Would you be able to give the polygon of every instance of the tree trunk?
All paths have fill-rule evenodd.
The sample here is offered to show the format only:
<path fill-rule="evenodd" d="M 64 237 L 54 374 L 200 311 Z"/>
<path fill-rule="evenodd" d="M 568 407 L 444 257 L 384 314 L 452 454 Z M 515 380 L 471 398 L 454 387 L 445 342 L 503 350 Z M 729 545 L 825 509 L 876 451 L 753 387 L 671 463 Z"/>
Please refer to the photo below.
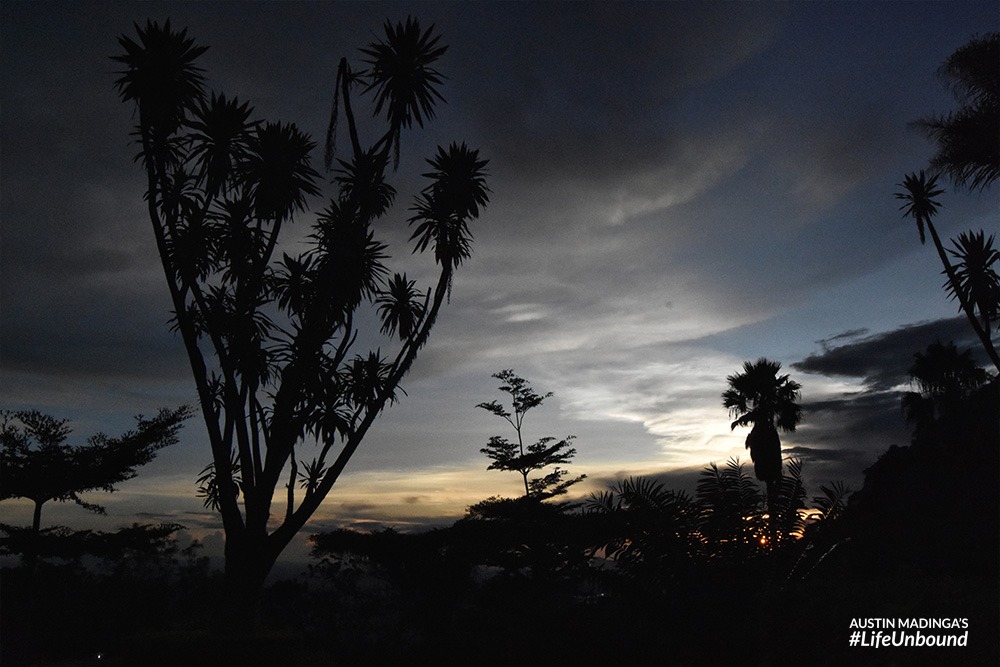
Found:
<path fill-rule="evenodd" d="M 40 531 L 40 522 L 42 506 L 45 501 L 40 501 L 36 500 L 34 509 L 32 530 L 36 537 Z"/>
<path fill-rule="evenodd" d="M 220 621 L 218 629 L 223 635 L 237 639 L 254 637 L 259 628 L 261 597 L 265 581 L 276 559 L 270 557 L 265 544 L 259 540 L 250 541 L 244 536 L 234 539 L 227 537 L 225 552 L 225 595 L 224 616 Z"/>
<path fill-rule="evenodd" d="M 767 505 L 767 510 L 769 517 L 769 526 L 775 520 L 777 511 L 781 484 L 780 481 L 766 481 Z"/>
<path fill-rule="evenodd" d="M 746 446 L 750 451 L 751 459 L 754 464 L 755 475 L 757 479 L 766 483 L 769 489 L 773 483 L 780 483 L 782 468 L 780 441 L 777 431 L 772 424 L 764 421 L 755 424 L 746 440 Z"/>
<path fill-rule="evenodd" d="M 33 573 L 35 569 L 39 551 L 41 510 L 45 500 L 35 500 L 33 515 L 32 531 L 30 540 L 23 555 L 23 563 L 29 572 Z"/>

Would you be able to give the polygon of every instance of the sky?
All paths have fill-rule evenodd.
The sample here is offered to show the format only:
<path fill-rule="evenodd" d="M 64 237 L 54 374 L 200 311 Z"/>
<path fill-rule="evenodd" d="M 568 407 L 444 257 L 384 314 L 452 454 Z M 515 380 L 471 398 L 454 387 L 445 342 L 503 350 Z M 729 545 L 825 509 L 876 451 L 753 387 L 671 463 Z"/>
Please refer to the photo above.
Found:
<path fill-rule="evenodd" d="M 910 440 L 898 401 L 913 354 L 938 339 L 973 347 L 972 332 L 943 292 L 938 257 L 901 215 L 893 195 L 904 174 L 926 167 L 934 146 L 908 123 L 955 106 L 936 69 L 947 56 L 975 35 L 999 29 L 997 2 L 300 3 L 4 2 L 0 5 L 0 408 L 41 410 L 68 420 L 79 443 L 96 431 L 118 434 L 140 413 L 197 401 L 181 342 L 168 328 L 169 299 L 142 199 L 144 179 L 128 135 L 137 119 L 115 94 L 117 39 L 148 19 L 169 20 L 210 49 L 201 60 L 210 89 L 251 101 L 260 118 L 295 123 L 321 143 L 329 117 L 336 63 L 380 36 L 383 21 L 414 17 L 437 28 L 450 48 L 440 63 L 447 102 L 423 131 L 403 133 L 396 208 L 376 228 L 398 264 L 430 283 L 432 269 L 411 255 L 405 223 L 409 198 L 434 147 L 463 140 L 489 158 L 490 205 L 473 227 L 474 254 L 455 276 L 452 297 L 403 386 L 408 395 L 383 414 L 308 530 L 395 525 L 404 529 L 449 523 L 483 497 L 518 494 L 519 475 L 487 470 L 480 448 L 507 425 L 475 404 L 502 397 L 491 374 L 510 367 L 552 397 L 527 417 L 526 437 L 575 435 L 578 454 L 570 469 L 589 478 L 575 488 L 582 496 L 630 475 L 655 475 L 677 488 L 691 488 L 704 465 L 749 456 L 720 399 L 728 375 L 761 356 L 775 360 L 802 385 L 803 422 L 782 440 L 785 452 L 802 458 L 809 491 L 836 479 L 859 489 L 863 470 L 891 445 Z M 210 459 L 202 421 L 187 421 L 180 441 L 112 495 L 93 494 L 110 512 L 97 518 L 72 505 L 46 507 L 42 522 L 109 529 L 135 521 L 175 521 L 218 543 L 220 523 L 194 496 L 196 476 Z M 969 229 L 997 232 L 997 190 L 971 194 L 948 187 L 936 224 L 945 239 Z M 0 505 L 4 522 L 29 522 L 27 506 L 9 500 Z M 293 248 L 309 231 L 309 213 L 299 217 L 283 247 Z"/>

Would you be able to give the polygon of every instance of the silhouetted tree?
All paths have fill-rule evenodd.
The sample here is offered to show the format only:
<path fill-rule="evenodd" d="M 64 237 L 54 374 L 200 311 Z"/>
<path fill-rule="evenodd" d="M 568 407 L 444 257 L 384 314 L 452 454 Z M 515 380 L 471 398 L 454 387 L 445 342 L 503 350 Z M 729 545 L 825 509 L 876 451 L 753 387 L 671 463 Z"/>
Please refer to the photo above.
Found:
<path fill-rule="evenodd" d="M 723 406 L 729 409 L 731 416 L 736 418 L 731 425 L 731 429 L 741 426 L 754 425 L 745 443 L 751 454 L 757 479 L 766 482 L 769 506 L 777 500 L 782 474 L 782 464 L 780 442 L 777 429 L 792 433 L 801 418 L 801 408 L 796 402 L 802 385 L 789 379 L 789 375 L 778 375 L 781 364 L 762 357 L 755 362 L 744 362 L 744 372 L 726 376 L 729 387 L 722 395 Z"/>
<path fill-rule="evenodd" d="M 429 163 L 428 183 L 411 206 L 414 253 L 431 249 L 440 270 L 436 286 L 422 292 L 403 274 L 389 275 L 387 247 L 376 239 L 372 225 L 389 210 L 397 192 L 386 180 L 390 152 L 398 153 L 400 131 L 432 117 L 442 76 L 433 68 L 447 47 L 438 46 L 439 37 L 409 18 L 405 23 L 385 23 L 384 36 L 362 50 L 366 65 L 355 72 L 344 57 L 339 63 L 326 162 L 332 166 L 336 123 L 342 109 L 351 143 L 350 153 L 338 162 L 332 180 L 337 192 L 316 219 L 305 252 L 274 258 L 280 232 L 319 190 L 318 175 L 309 162 L 314 143 L 296 125 L 253 120 L 253 108 L 221 94 L 206 95 L 197 58 L 206 50 L 183 32 L 152 22 L 137 28 L 138 39 L 119 37 L 125 53 L 113 58 L 125 67 L 116 83 L 122 100 L 137 105 L 139 123 L 135 132 L 147 178 L 146 203 L 173 306 L 175 324 L 189 357 L 213 457 L 199 481 L 206 504 L 220 511 L 226 536 L 226 575 L 232 586 L 234 614 L 246 614 L 276 559 L 326 497 L 381 411 L 396 399 L 398 386 L 426 341 L 451 288 L 454 271 L 471 253 L 470 223 L 488 202 L 484 159 L 464 144 L 439 147 Z M 385 357 L 378 348 L 362 355 L 353 352 L 361 327 L 355 313 L 367 303 L 375 308 L 396 352 Z M 373 97 L 373 117 L 385 116 L 387 129 L 369 148 L 363 146 L 352 105 L 358 91 Z M 315 442 L 319 451 L 309 462 L 297 462 L 296 449 Z M 276 490 L 285 479 L 285 512 L 271 513 Z M 271 526 L 272 513 L 284 519 Z"/>
<path fill-rule="evenodd" d="M 957 240 L 953 240 L 954 249 L 949 248 L 948 252 L 958 260 L 954 268 L 955 284 L 947 283 L 946 288 L 956 300 L 959 290 L 963 292 L 964 300 L 978 313 L 982 329 L 992 343 L 992 328 L 1000 313 L 1000 278 L 994 268 L 1000 261 L 1000 252 L 993 247 L 994 236 L 985 237 L 983 230 L 977 233 L 969 231 L 961 233 Z"/>
<path fill-rule="evenodd" d="M 960 239 L 958 253 L 965 271 L 960 277 L 950 261 L 932 220 L 940 205 L 935 198 L 944 192 L 937 185 L 937 176 L 928 177 L 922 169 L 918 174 L 908 173 L 900 186 L 905 190 L 894 195 L 904 202 L 900 207 L 906 217 L 913 217 L 917 225 L 921 244 L 925 243 L 925 227 L 931 236 L 947 277 L 946 288 L 958 301 L 969 322 L 994 365 L 1000 371 L 1000 358 L 992 342 L 988 326 L 984 329 L 976 315 L 975 310 L 978 304 L 970 299 L 982 294 L 986 302 L 986 313 L 995 312 L 989 305 L 989 293 L 983 294 L 981 285 L 990 281 L 989 275 L 983 273 L 989 270 L 994 261 L 985 247 L 985 240 L 982 249 L 984 256 L 976 255 L 975 235 L 968 235 L 969 247 L 965 248 Z M 965 256 L 970 250 L 974 255 Z"/>
<path fill-rule="evenodd" d="M 100 432 L 90 437 L 84 445 L 75 446 L 65 443 L 71 432 L 65 421 L 37 411 L 4 411 L 0 420 L 0 444 L 2 451 L 0 462 L 0 499 L 25 498 L 34 502 L 32 533 L 39 534 L 42 506 L 49 501 L 72 501 L 90 511 L 104 515 L 105 509 L 98 504 L 84 501 L 79 494 L 96 491 L 114 492 L 119 484 L 136 476 L 136 469 L 152 461 L 160 449 L 177 442 L 177 433 L 190 412 L 186 406 L 173 410 L 163 409 L 153 418 L 138 417 L 136 428 L 113 439 Z"/>
<path fill-rule="evenodd" d="M 985 370 L 978 366 L 968 350 L 960 352 L 952 342 L 945 344 L 938 342 L 929 345 L 925 352 L 916 352 L 909 372 L 912 382 L 919 391 L 905 393 L 902 399 L 902 406 L 908 420 L 919 428 L 925 427 L 947 414 L 955 412 L 956 408 L 966 402 L 973 392 L 985 385 L 989 378 Z"/>
<path fill-rule="evenodd" d="M 1000 33 L 993 32 L 973 39 L 954 52 L 940 67 L 939 74 L 950 87 L 960 107 L 948 114 L 929 117 L 915 122 L 916 126 L 937 143 L 937 151 L 930 161 L 931 167 L 948 175 L 957 186 L 983 190 L 1000 176 Z"/>
<path fill-rule="evenodd" d="M 585 475 L 565 480 L 568 472 L 558 466 L 571 461 L 577 450 L 569 446 L 575 435 L 556 442 L 554 437 L 544 437 L 525 447 L 522 432 L 523 419 L 528 411 L 542 404 L 544 400 L 552 396 L 552 392 L 542 395 L 535 393 L 528 381 L 520 377 L 511 369 L 506 369 L 492 375 L 503 382 L 498 389 L 510 396 L 511 410 L 496 400 L 482 403 L 476 406 L 504 419 L 513 427 L 518 439 L 514 443 L 501 436 L 492 436 L 485 448 L 479 450 L 493 461 L 487 469 L 517 472 L 522 476 L 524 487 L 524 496 L 540 500 L 563 494 L 571 486 L 584 479 Z M 531 473 L 542 470 L 555 465 L 552 471 L 540 477 L 528 478 Z"/>

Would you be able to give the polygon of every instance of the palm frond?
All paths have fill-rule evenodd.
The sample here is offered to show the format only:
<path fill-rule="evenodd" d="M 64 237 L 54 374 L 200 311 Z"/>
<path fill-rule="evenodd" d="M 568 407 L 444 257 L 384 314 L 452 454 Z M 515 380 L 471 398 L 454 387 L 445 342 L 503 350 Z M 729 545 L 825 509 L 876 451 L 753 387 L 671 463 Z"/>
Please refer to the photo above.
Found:
<path fill-rule="evenodd" d="M 387 290 L 379 294 L 375 300 L 382 323 L 381 332 L 390 335 L 398 334 L 401 339 L 406 339 L 417 330 L 427 309 L 427 299 L 429 295 L 419 291 L 415 286 L 415 281 L 407 280 L 406 276 L 396 273 L 389 282 Z"/>

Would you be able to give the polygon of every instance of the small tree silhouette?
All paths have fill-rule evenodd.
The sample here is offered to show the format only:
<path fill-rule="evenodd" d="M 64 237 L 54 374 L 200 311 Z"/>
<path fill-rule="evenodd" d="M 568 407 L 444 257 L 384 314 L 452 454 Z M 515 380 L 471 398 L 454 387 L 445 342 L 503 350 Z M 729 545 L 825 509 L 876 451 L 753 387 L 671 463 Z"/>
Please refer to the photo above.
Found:
<path fill-rule="evenodd" d="M 116 438 L 111 438 L 102 433 L 91 436 L 83 446 L 73 446 L 65 443 L 71 432 L 65 421 L 37 411 L 4 411 L 0 420 L 0 446 L 2 450 L 0 461 L 0 499 L 25 498 L 35 503 L 31 533 L 37 537 L 40 531 L 42 506 L 49 501 L 65 502 L 70 500 L 87 510 L 104 515 L 106 510 L 100 505 L 83 500 L 79 494 L 95 491 L 114 492 L 119 484 L 136 476 L 136 469 L 152 461 L 160 449 L 177 442 L 177 435 L 182 423 L 191 413 L 187 406 L 173 410 L 163 409 L 153 418 L 137 417 L 137 427 Z"/>
<path fill-rule="evenodd" d="M 510 396 L 511 410 L 496 400 L 481 403 L 476 406 L 506 420 L 513 427 L 518 441 L 512 442 L 501 436 L 492 436 L 485 448 L 479 450 L 493 461 L 487 469 L 517 472 L 522 476 L 524 487 L 524 497 L 542 500 L 565 493 L 569 487 L 584 479 L 585 475 L 566 480 L 568 472 L 558 466 L 570 462 L 577 452 L 570 445 L 575 436 L 571 435 L 557 442 L 554 437 L 544 437 L 525 447 L 522 431 L 523 420 L 527 412 L 540 405 L 553 394 L 540 395 L 534 392 L 528 381 L 520 377 L 511 369 L 506 369 L 492 375 L 503 382 L 498 389 Z M 555 465 L 552 471 L 540 477 L 530 478 L 530 474 Z"/>
<path fill-rule="evenodd" d="M 488 202 L 484 159 L 463 143 L 440 147 L 428 162 L 427 184 L 411 206 L 413 252 L 431 250 L 440 269 L 436 286 L 421 292 L 404 274 L 389 272 L 387 246 L 375 239 L 374 223 L 388 212 L 397 194 L 386 178 L 390 155 L 398 156 L 401 130 L 433 118 L 442 77 L 434 68 L 446 49 L 432 30 L 409 18 L 405 23 L 384 23 L 384 36 L 361 50 L 365 67 L 354 71 L 345 57 L 339 63 L 326 155 L 336 192 L 314 223 L 305 252 L 276 257 L 280 233 L 320 190 L 319 175 L 311 166 L 312 139 L 293 124 L 254 120 L 251 106 L 220 94 L 207 95 L 197 59 L 206 50 L 183 32 L 154 22 L 136 28 L 139 38 L 119 37 L 124 53 L 113 58 L 124 66 L 116 83 L 121 99 L 139 110 L 135 135 L 147 179 L 146 202 L 172 303 L 174 319 L 189 358 L 213 459 L 199 479 L 200 493 L 222 515 L 233 627 L 248 632 L 262 583 L 280 554 L 322 503 L 382 410 L 396 399 L 399 385 L 425 343 L 450 292 L 455 269 L 472 254 L 469 224 Z M 353 352 L 362 328 L 357 312 L 367 304 L 376 310 L 394 353 Z M 372 95 L 374 119 L 384 116 L 386 130 L 369 148 L 363 145 L 352 102 L 359 93 Z M 334 139 L 342 110 L 351 143 L 349 155 L 335 161 Z M 310 461 L 298 461 L 296 449 L 315 442 L 319 451 Z M 284 495 L 284 513 L 271 512 Z"/>

